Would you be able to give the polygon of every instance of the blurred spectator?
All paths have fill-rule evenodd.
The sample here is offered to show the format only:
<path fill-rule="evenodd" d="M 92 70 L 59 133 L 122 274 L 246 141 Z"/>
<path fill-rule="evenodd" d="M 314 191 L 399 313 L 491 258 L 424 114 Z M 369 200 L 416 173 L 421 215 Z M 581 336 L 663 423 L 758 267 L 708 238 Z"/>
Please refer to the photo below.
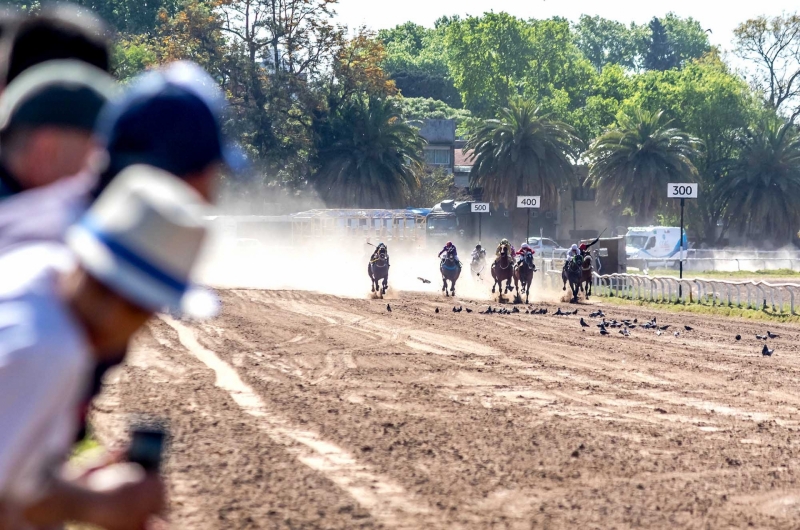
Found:
<path fill-rule="evenodd" d="M 74 60 L 60 60 L 40 64 L 27 70 L 12 82 L 0 96 L 0 185 L 0 200 L 25 190 L 47 185 L 66 176 L 74 175 L 86 165 L 91 154 L 97 150 L 92 131 L 100 111 L 115 91 L 114 81 L 108 74 L 90 65 Z"/>
<path fill-rule="evenodd" d="M 94 66 L 106 72 L 110 72 L 109 43 L 105 36 L 108 32 L 103 22 L 87 10 L 82 10 L 67 4 L 43 8 L 37 15 L 24 18 L 13 24 L 10 32 L 3 31 L 0 37 L 0 91 L 9 84 L 25 70 L 37 64 L 57 59 L 74 59 Z"/>
<path fill-rule="evenodd" d="M 128 165 L 144 163 L 167 170 L 183 179 L 208 199 L 212 198 L 214 182 L 223 165 L 235 170 L 242 168 L 242 161 L 222 136 L 221 121 L 226 105 L 225 98 L 213 79 L 197 65 L 183 62 L 170 65 L 143 75 L 133 83 L 127 94 L 104 111 L 101 120 L 101 142 L 108 151 L 108 168 L 100 178 L 88 171 L 45 187 L 19 194 L 0 204 L 0 254 L 19 245 L 37 241 L 61 241 L 68 226 L 86 210 L 94 199 L 114 177 Z M 88 396 L 92 397 L 100 391 L 103 373 L 120 361 L 125 352 L 122 348 L 116 357 L 97 363 Z M 89 403 L 87 399 L 81 407 L 85 419 Z"/>
<path fill-rule="evenodd" d="M 214 299 L 190 285 L 189 277 L 206 235 L 201 196 L 184 182 L 167 173 L 149 166 L 134 166 L 125 170 L 66 234 L 67 245 L 44 243 L 22 246 L 0 258 L 0 466 L 0 502 L 9 516 L 41 527 L 71 520 L 109 528 L 140 528 L 164 506 L 164 489 L 158 477 L 143 475 L 125 485 L 97 492 L 60 478 L 57 471 L 69 452 L 78 423 L 74 413 L 91 376 L 93 363 L 115 356 L 154 312 L 163 310 L 191 316 L 208 315 Z"/>

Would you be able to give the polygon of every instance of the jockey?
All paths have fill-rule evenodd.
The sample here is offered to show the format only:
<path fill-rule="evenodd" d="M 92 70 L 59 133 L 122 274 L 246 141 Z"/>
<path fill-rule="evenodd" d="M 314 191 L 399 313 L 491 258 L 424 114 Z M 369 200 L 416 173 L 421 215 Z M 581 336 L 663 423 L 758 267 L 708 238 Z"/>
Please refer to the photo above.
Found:
<path fill-rule="evenodd" d="M 385 253 L 386 258 L 387 266 L 390 266 L 389 259 L 388 249 L 386 245 L 381 242 L 376 247 L 370 259 L 371 263 L 372 262 L 376 261 L 379 257 L 380 252 L 382 249 Z"/>
<path fill-rule="evenodd" d="M 584 243 L 581 244 L 579 248 L 581 256 L 585 256 L 588 252 L 589 247 L 590 247 L 598 243 L 600 238 L 599 237 L 595 239 L 595 240 L 588 244 Z"/>
<path fill-rule="evenodd" d="M 535 254 L 535 250 L 532 249 L 527 242 L 522 244 L 520 250 L 515 254 L 521 258 L 523 258 L 524 257 L 526 253 L 530 253 L 531 255 Z"/>
<path fill-rule="evenodd" d="M 473 261 L 478 261 L 482 259 L 485 259 L 486 253 L 485 249 L 483 249 L 481 245 L 477 244 L 474 250 L 472 251 L 471 256 Z"/>
<path fill-rule="evenodd" d="M 445 254 L 452 251 L 457 264 L 458 264 L 459 268 L 461 267 L 461 263 L 459 259 L 457 254 L 457 250 L 454 244 L 449 240 L 444 247 L 437 256 L 441 258 L 442 254 Z"/>
<path fill-rule="evenodd" d="M 504 238 L 497 247 L 496 252 L 496 257 L 499 258 L 500 256 L 501 250 L 504 245 L 505 245 L 509 246 L 511 255 L 512 257 L 516 254 L 514 247 L 509 242 L 509 240 Z"/>
<path fill-rule="evenodd" d="M 577 244 L 573 244 L 569 251 L 568 250 L 567 257 L 566 256 L 567 261 L 573 260 L 576 256 L 580 256 L 581 252 Z"/>

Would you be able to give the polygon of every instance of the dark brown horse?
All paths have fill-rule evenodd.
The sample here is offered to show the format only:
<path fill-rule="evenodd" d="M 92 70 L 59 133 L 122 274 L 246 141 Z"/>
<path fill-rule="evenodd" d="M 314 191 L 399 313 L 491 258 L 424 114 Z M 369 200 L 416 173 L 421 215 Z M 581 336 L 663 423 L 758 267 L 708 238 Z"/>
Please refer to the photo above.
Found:
<path fill-rule="evenodd" d="M 562 271 L 562 279 L 564 283 L 563 290 L 566 290 L 566 284 L 569 283 L 572 294 L 571 303 L 577 303 L 579 290 L 581 289 L 582 271 L 582 260 L 580 256 L 575 256 L 572 258 L 567 260 Z"/>
<path fill-rule="evenodd" d="M 581 290 L 583 290 L 588 300 L 592 292 L 593 276 L 593 259 L 591 255 L 586 255 L 583 260 L 581 271 Z"/>
<path fill-rule="evenodd" d="M 455 296 L 455 289 L 456 283 L 460 276 L 461 267 L 456 258 L 455 250 L 450 249 L 441 261 L 440 266 L 440 270 L 443 281 L 443 287 L 442 291 L 448 296 Z M 448 281 L 450 281 L 451 287 L 448 295 Z"/>
<path fill-rule="evenodd" d="M 527 252 L 523 255 L 523 259 L 514 267 L 514 275 L 515 287 L 518 293 L 517 298 L 521 302 L 521 294 L 526 294 L 525 303 L 529 303 L 529 293 L 533 279 L 533 275 L 536 269 L 533 259 L 533 253 Z M 521 291 L 518 284 L 522 283 L 522 289 Z"/>
<path fill-rule="evenodd" d="M 388 280 L 389 270 L 388 257 L 385 248 L 381 248 L 378 252 L 378 255 L 372 259 L 368 265 L 367 271 L 372 283 L 372 293 L 379 291 L 380 297 L 383 298 L 388 288 Z"/>
<path fill-rule="evenodd" d="M 514 289 L 511 284 L 514 274 L 514 268 L 513 259 L 510 255 L 510 245 L 503 245 L 499 255 L 494 262 L 491 268 L 491 272 L 494 282 L 492 292 L 494 294 L 497 287 L 500 287 L 501 295 L 513 291 Z M 505 290 L 502 285 L 502 281 L 506 281 Z"/>

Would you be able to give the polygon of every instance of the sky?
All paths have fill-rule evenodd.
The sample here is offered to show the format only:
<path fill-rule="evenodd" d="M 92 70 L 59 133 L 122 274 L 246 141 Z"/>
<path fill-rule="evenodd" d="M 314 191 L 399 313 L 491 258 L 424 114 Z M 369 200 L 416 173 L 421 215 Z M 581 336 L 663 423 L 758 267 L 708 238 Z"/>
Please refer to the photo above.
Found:
<path fill-rule="evenodd" d="M 576 21 L 582 14 L 595 15 L 624 22 L 646 23 L 655 16 L 662 16 L 670 10 L 683 18 L 691 16 L 713 32 L 710 36 L 711 43 L 730 51 L 734 28 L 741 22 L 759 15 L 778 15 L 784 12 L 794 12 L 800 10 L 800 3 L 796 0 L 671 0 L 665 2 L 606 0 L 368 0 L 339 0 L 337 20 L 352 28 L 363 25 L 375 30 L 392 27 L 408 21 L 429 27 L 442 15 L 479 15 L 486 11 L 504 11 L 522 18 L 545 18 L 559 16 Z"/>

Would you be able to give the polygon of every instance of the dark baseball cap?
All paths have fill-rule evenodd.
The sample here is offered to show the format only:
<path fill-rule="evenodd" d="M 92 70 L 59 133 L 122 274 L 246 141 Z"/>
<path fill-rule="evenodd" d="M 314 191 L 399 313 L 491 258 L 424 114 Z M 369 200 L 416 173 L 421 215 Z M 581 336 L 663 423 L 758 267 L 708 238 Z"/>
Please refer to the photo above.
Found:
<path fill-rule="evenodd" d="M 0 131 L 8 131 L 19 127 L 32 128 L 47 126 L 52 126 L 92 131 L 102 108 L 117 92 L 116 84 L 111 76 L 98 68 L 76 60 L 57 60 L 39 64 L 26 70 L 10 84 L 0 96 Z"/>
<path fill-rule="evenodd" d="M 135 80 L 120 100 L 108 105 L 101 115 L 95 131 L 108 152 L 109 165 L 104 177 L 109 178 L 132 164 L 147 164 L 180 176 L 194 174 L 217 162 L 225 164 L 234 172 L 242 170 L 246 162 L 240 149 L 224 139 L 221 128 L 227 102 L 217 83 L 199 66 L 191 62 L 181 61 L 144 74 Z"/>

